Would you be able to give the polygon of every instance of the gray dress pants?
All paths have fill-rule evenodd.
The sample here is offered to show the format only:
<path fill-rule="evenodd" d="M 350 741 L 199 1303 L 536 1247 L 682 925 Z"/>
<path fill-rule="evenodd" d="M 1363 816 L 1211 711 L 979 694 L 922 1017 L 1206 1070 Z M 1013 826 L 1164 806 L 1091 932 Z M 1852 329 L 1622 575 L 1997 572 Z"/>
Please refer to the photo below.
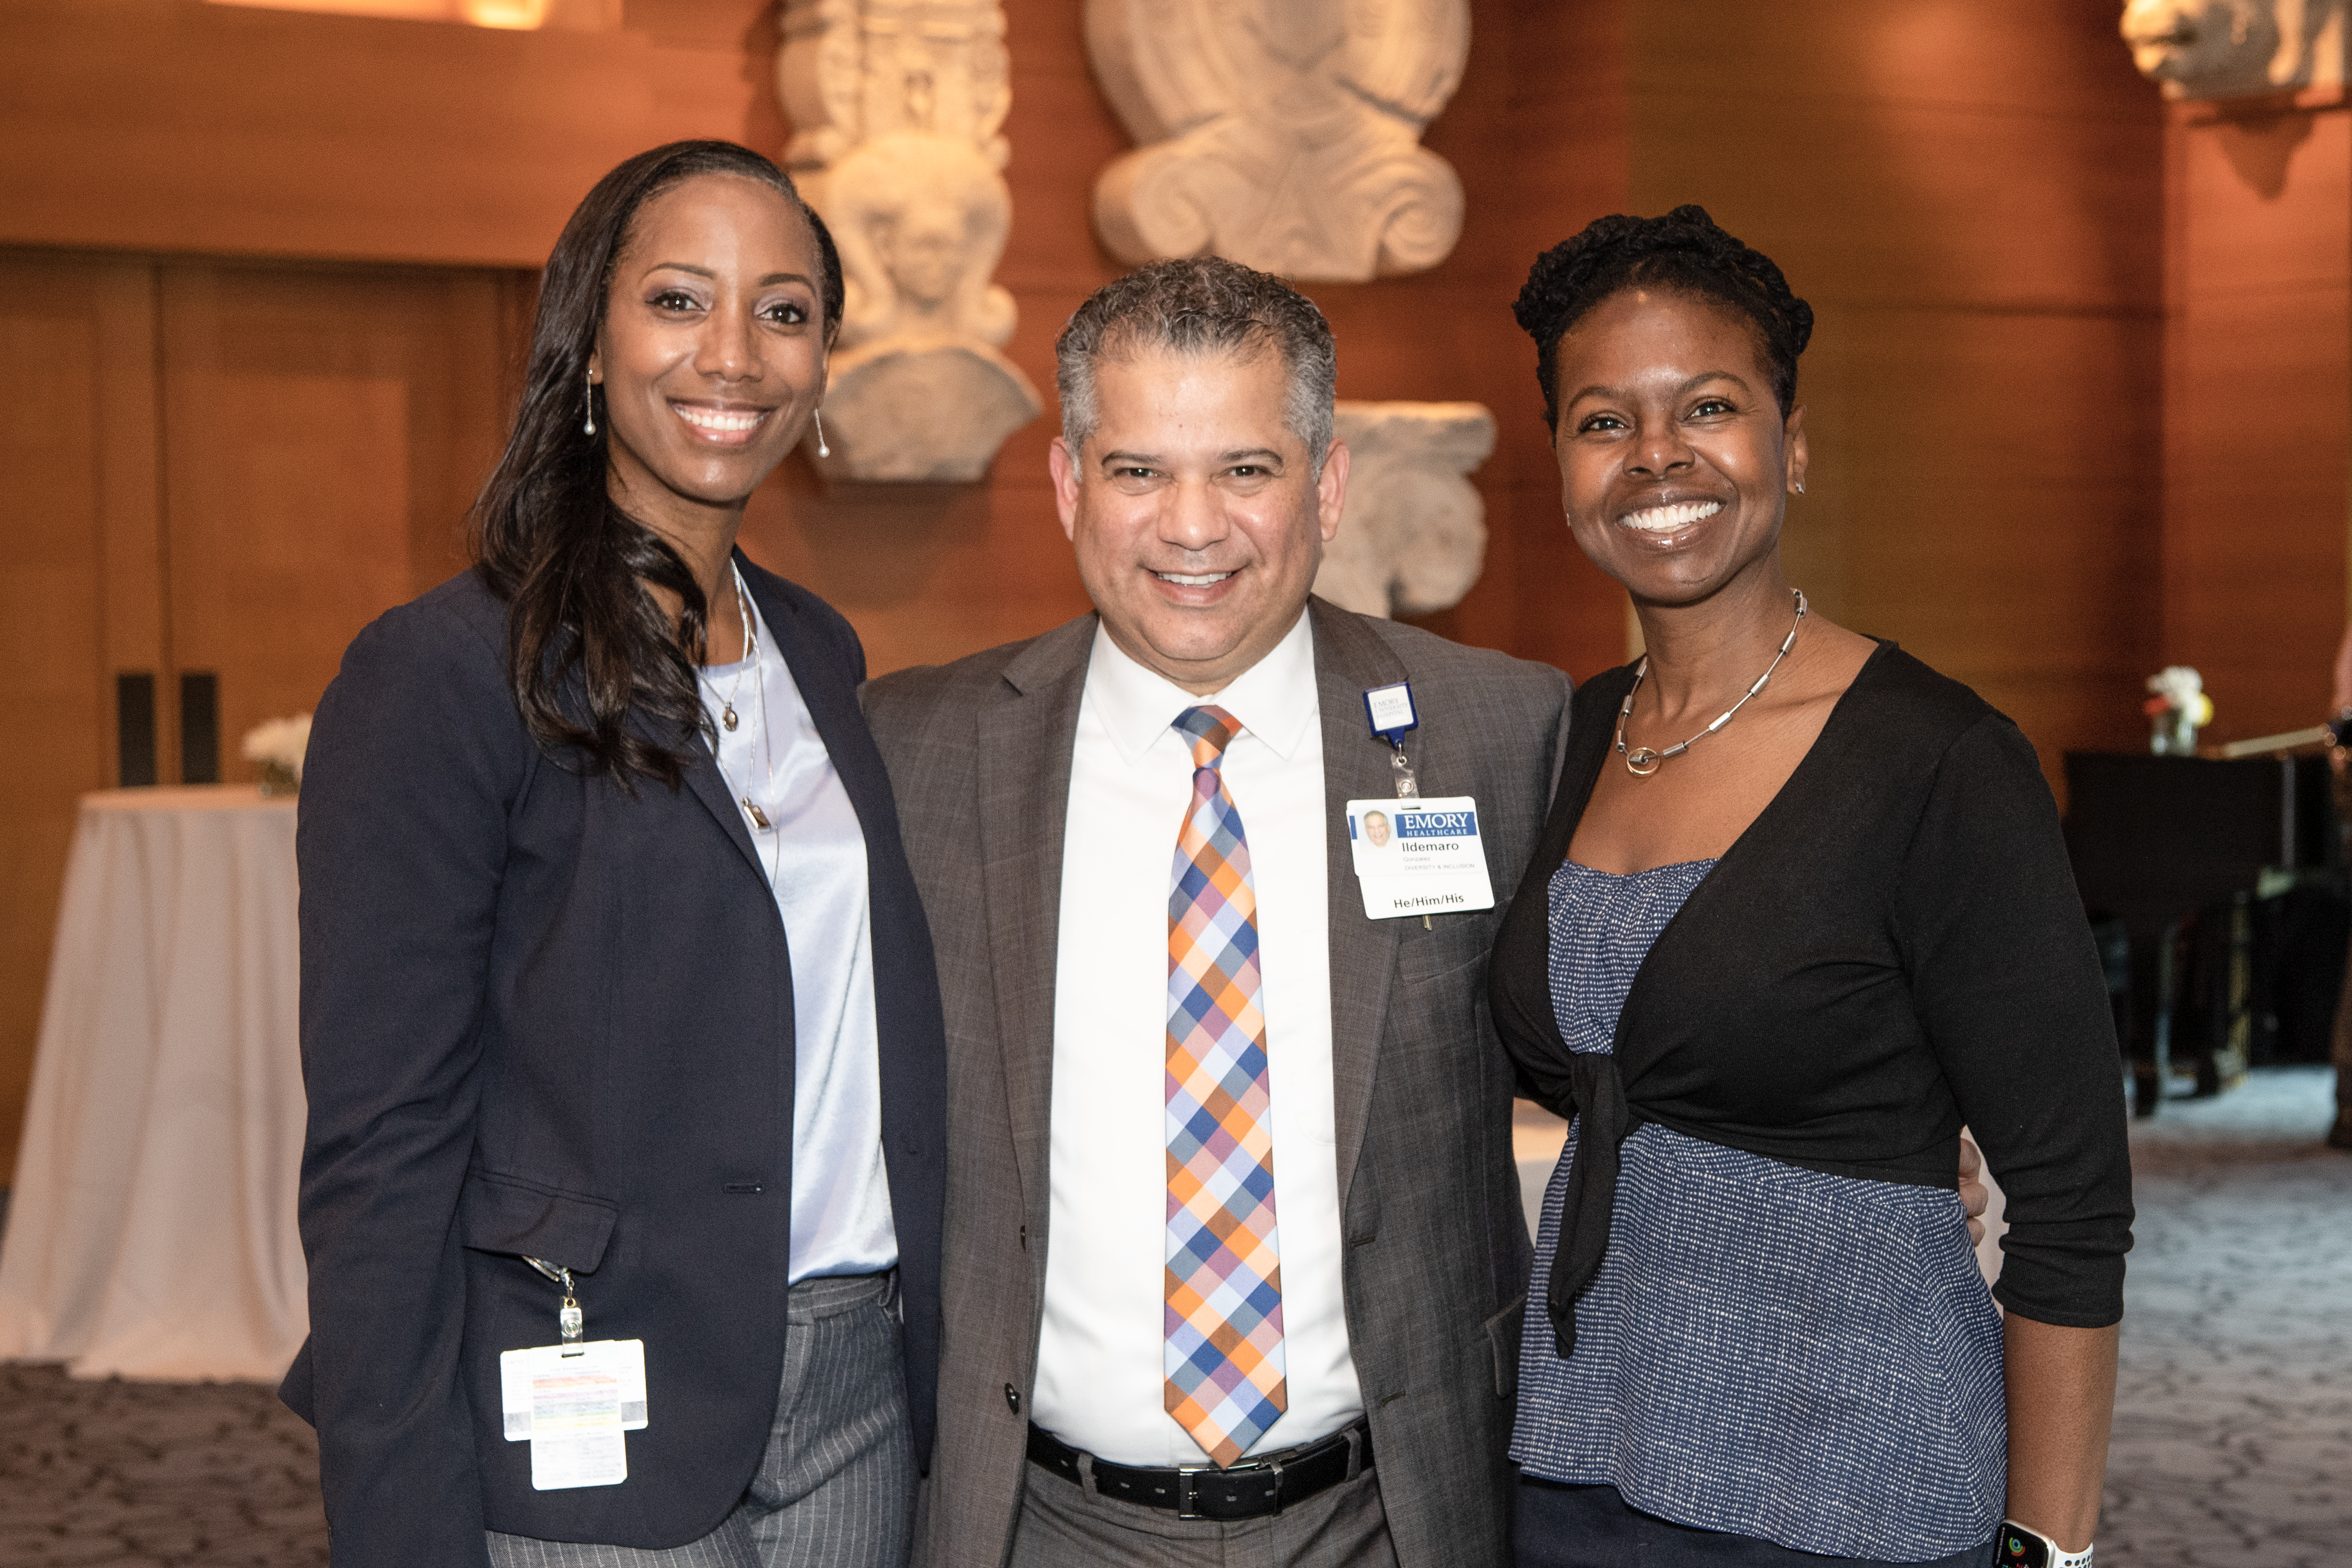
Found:
<path fill-rule="evenodd" d="M 545 1541 L 488 1531 L 493 1568 L 904 1568 L 908 1557 L 916 1475 L 896 1303 L 896 1276 L 805 1279 L 790 1289 L 783 1368 L 769 1442 L 756 1474 L 735 1509 L 710 1535 L 679 1547 L 659 1550 Z"/>

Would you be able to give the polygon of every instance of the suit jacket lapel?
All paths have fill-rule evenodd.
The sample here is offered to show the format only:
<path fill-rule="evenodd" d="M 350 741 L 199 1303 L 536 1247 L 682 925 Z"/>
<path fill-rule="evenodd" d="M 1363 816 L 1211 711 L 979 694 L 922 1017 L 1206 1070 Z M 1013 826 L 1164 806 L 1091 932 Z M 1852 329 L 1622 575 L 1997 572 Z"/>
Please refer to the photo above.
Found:
<path fill-rule="evenodd" d="M 1394 976 L 1399 921 L 1372 921 L 1364 914 L 1345 830 L 1345 801 L 1393 795 L 1395 786 L 1389 746 L 1370 731 L 1361 699 L 1363 690 L 1404 680 L 1408 673 L 1401 660 L 1360 618 L 1317 599 L 1310 600 L 1324 764 L 1335 1121 L 1340 1201 L 1344 1212 L 1364 1138 L 1380 1042 Z"/>
<path fill-rule="evenodd" d="M 978 897 L 991 936 L 999 1027 L 1015 1150 L 1033 1224 L 1045 1220 L 1060 888 L 1076 721 L 1097 623 L 1091 613 L 1038 638 L 1007 665 L 993 700 L 974 714 L 983 883 Z"/>

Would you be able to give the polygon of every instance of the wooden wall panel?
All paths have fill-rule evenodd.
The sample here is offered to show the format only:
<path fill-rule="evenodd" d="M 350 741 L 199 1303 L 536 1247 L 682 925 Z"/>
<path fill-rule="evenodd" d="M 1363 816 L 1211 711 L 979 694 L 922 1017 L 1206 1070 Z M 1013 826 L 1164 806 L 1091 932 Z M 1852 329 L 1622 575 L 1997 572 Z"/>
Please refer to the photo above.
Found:
<path fill-rule="evenodd" d="M 2338 109 L 2218 116 L 2209 110 L 2179 110 L 2168 141 L 2173 172 L 2165 458 L 2163 660 L 2197 666 L 2217 707 L 2213 739 L 2264 735 L 2308 726 L 2326 714 L 2335 648 L 2347 619 L 2347 534 L 2352 469 L 2352 112 Z"/>
<path fill-rule="evenodd" d="M 180 751 L 176 690 L 164 676 L 172 668 L 165 585 L 166 545 L 163 511 L 159 302 L 155 270 L 142 260 L 84 256 L 69 262 L 87 272 L 93 291 L 101 372 L 98 381 L 100 503 L 105 653 L 98 675 L 102 686 L 117 672 L 157 672 L 155 758 L 158 780 L 179 776 Z M 103 692 L 110 755 L 119 757 L 114 696 Z M 119 768 L 108 768 L 105 783 L 120 783 Z"/>
<path fill-rule="evenodd" d="M 1827 614 L 1857 629 L 1895 638 L 2013 715 L 2035 742 L 2054 784 L 2064 748 L 2145 743 L 2138 682 L 2158 661 L 2162 298 L 2162 110 L 2114 37 L 2113 5 L 2084 0 L 1934 0 L 1892 8 L 1820 0 L 1768 8 L 1660 0 L 1638 7 L 1632 54 L 1632 203 L 1647 214 L 1692 200 L 1779 261 L 1818 317 L 1800 382 L 1812 453 L 1808 495 L 1791 501 L 1786 548 L 1792 574 Z"/>
<path fill-rule="evenodd" d="M 503 280 L 497 275 L 178 264 L 163 269 L 165 464 L 173 655 L 179 668 L 218 671 L 223 777 L 239 781 L 257 776 L 236 751 L 243 731 L 264 720 L 310 709 L 338 667 L 343 647 L 367 621 L 463 567 L 462 518 L 496 456 L 505 416 L 500 394 L 509 346 L 499 336 Z"/>
<path fill-rule="evenodd" d="M 13 1172 L 63 872 L 80 794 L 115 783 L 114 669 L 158 668 L 162 630 L 152 615 L 157 550 L 152 442 L 153 360 L 152 285 L 142 268 L 98 258 L 0 257 L 0 731 L 10 736 L 12 763 L 0 798 L 0 1173 Z M 121 594 L 110 603 L 109 566 L 121 570 Z"/>
<path fill-rule="evenodd" d="M 718 135 L 775 147 L 783 129 L 760 44 L 766 9 L 747 1 L 722 8 L 675 0 L 648 15 L 654 30 L 509 32 L 445 23 L 249 9 L 184 0 L 63 0 L 0 5 L 0 244 L 538 267 L 576 200 L 603 172 L 636 150 L 681 136 Z"/>
<path fill-rule="evenodd" d="M 158 263 L 137 258 L 0 251 L 0 363 L 16 373 L 0 380 L 0 728 L 22 742 L 0 811 L 0 1173 L 11 1169 L 78 795 L 118 784 L 114 676 L 139 670 L 156 675 L 158 778 L 180 778 L 175 676 L 186 668 L 220 673 L 223 776 L 251 779 L 236 742 L 257 721 L 312 708 L 354 632 L 370 618 L 462 568 L 462 518 L 496 451 L 512 398 L 529 279 L 499 273 Z"/>
<path fill-rule="evenodd" d="M 1535 257 L 1593 219 L 1627 206 L 1628 111 L 1624 6 L 1583 0 L 1564 6 L 1475 5 L 1472 58 L 1459 95 L 1424 139 L 1462 174 L 1469 209 L 1456 254 L 1423 279 L 1389 280 L 1360 289 L 1333 316 L 1342 346 L 1343 383 L 1353 345 L 1378 341 L 1418 375 L 1391 374 L 1352 396 L 1469 398 L 1487 404 L 1498 421 L 1496 451 L 1475 479 L 1486 502 L 1489 543 L 1486 573 L 1459 607 L 1423 621 L 1444 635 L 1557 664 L 1581 679 L 1623 659 L 1623 594 L 1575 548 L 1561 516 L 1558 477 L 1534 376 L 1534 348 L 1509 313 Z M 1409 293 L 1418 308 L 1403 311 L 1386 302 L 1392 293 Z"/>

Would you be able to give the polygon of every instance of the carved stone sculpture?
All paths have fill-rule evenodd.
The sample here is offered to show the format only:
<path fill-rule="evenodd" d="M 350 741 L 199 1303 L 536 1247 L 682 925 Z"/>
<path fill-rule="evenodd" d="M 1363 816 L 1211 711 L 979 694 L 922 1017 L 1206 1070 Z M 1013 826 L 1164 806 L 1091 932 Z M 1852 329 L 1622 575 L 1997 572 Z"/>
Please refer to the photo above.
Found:
<path fill-rule="evenodd" d="M 2344 86 L 2347 0 L 2129 0 L 2119 26 L 2142 74 L 2160 83 L 2168 99 L 2206 100 Z"/>
<path fill-rule="evenodd" d="M 1096 184 L 1095 222 L 1108 247 L 1128 262 L 1212 253 L 1295 279 L 1351 281 L 1429 268 L 1446 258 L 1461 232 L 1464 197 L 1453 168 L 1417 140 L 1458 86 L 1469 43 L 1468 0 L 1087 0 L 1085 15 L 1091 58 L 1107 96 L 1139 147 L 1105 170 Z"/>
<path fill-rule="evenodd" d="M 778 63 L 779 93 L 797 130 L 785 160 L 834 234 L 842 257 L 846 299 L 822 416 L 833 456 L 822 461 L 826 473 L 863 480 L 961 482 L 982 479 L 1004 438 L 1043 410 L 1029 379 L 998 351 L 1016 323 L 1013 298 L 991 279 L 1011 226 L 1012 197 L 1000 172 L 1010 153 L 1000 131 L 1010 101 L 1002 11 L 992 0 L 788 0 Z"/>
<path fill-rule="evenodd" d="M 1370 615 L 1424 614 L 1450 607 L 1460 601 L 1481 574 L 1486 537 L 1482 498 L 1465 477 L 1493 452 L 1496 429 L 1491 412 L 1476 403 L 1340 402 L 1337 405 L 1337 432 L 1351 450 L 1348 496 L 1339 532 L 1325 553 L 1315 592 L 1345 608 Z"/>

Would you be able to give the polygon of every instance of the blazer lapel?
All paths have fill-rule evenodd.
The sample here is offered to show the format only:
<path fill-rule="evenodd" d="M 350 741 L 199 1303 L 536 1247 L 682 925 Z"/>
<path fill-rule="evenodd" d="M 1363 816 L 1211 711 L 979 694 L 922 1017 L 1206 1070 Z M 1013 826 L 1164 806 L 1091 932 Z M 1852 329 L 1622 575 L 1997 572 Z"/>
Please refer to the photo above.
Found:
<path fill-rule="evenodd" d="M 1405 680 L 1409 673 L 1395 654 L 1359 617 L 1316 598 L 1310 601 L 1322 742 L 1326 809 L 1329 958 L 1336 1136 L 1340 1198 L 1343 1213 L 1364 1139 L 1379 1047 L 1395 970 L 1399 921 L 1372 921 L 1364 914 L 1345 830 L 1345 801 L 1392 795 L 1396 784 L 1388 745 L 1370 731 L 1361 700 L 1364 690 Z"/>
<path fill-rule="evenodd" d="M 1038 637 L 1008 664 L 993 700 L 974 714 L 983 883 L 978 896 L 991 935 L 999 1027 L 1016 1155 L 1033 1224 L 1045 1219 L 1060 889 L 1076 728 L 1097 618 L 1091 614 Z"/>

